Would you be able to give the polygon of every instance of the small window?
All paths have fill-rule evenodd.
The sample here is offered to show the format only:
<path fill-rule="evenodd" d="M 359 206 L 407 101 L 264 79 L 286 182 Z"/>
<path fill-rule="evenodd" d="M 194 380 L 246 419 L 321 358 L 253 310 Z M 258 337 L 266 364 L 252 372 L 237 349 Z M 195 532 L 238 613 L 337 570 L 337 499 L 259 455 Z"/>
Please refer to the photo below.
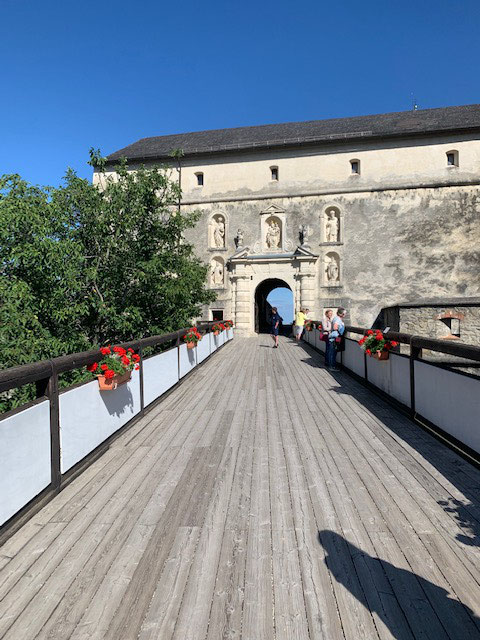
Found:
<path fill-rule="evenodd" d="M 204 184 L 204 174 L 200 172 L 195 174 L 197 179 L 197 185 L 199 186 L 203 186 Z"/>
<path fill-rule="evenodd" d="M 271 168 L 270 166 L 271 172 L 271 179 L 274 181 L 278 181 L 279 179 L 279 171 L 277 166 L 272 166 Z"/>
<path fill-rule="evenodd" d="M 448 328 L 449 332 L 447 335 L 442 335 L 441 338 L 447 339 L 460 338 L 460 331 L 461 317 L 459 316 L 456 317 L 449 314 L 444 316 L 439 316 L 438 319 Z"/>
<path fill-rule="evenodd" d="M 450 151 L 446 153 L 447 159 L 447 166 L 450 167 L 458 166 L 459 165 L 458 160 L 458 151 Z"/>
<path fill-rule="evenodd" d="M 218 310 L 212 310 L 212 320 L 215 321 L 223 321 L 224 317 L 224 310 L 222 309 Z"/>
<path fill-rule="evenodd" d="M 360 173 L 360 161 L 356 159 L 350 161 L 351 167 L 351 174 L 354 175 L 359 175 Z"/>

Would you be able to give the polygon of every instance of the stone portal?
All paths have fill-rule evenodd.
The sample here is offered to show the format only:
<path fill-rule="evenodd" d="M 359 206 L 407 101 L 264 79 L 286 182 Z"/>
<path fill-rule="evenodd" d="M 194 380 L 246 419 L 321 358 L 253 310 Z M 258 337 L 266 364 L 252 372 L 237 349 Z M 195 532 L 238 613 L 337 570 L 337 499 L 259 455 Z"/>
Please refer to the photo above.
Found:
<path fill-rule="evenodd" d="M 294 312 L 300 307 L 308 307 L 314 316 L 316 310 L 316 297 L 318 273 L 317 263 L 319 258 L 304 247 L 297 247 L 296 251 L 264 254 L 251 253 L 247 246 L 229 258 L 228 266 L 232 295 L 232 318 L 235 322 L 236 332 L 240 335 L 251 335 L 265 330 L 269 310 L 266 298 L 269 292 L 279 286 L 287 287 L 293 292 Z"/>
<path fill-rule="evenodd" d="M 273 278 L 265 279 L 256 287 L 255 294 L 255 333 L 269 333 L 271 328 L 270 320 L 271 316 L 271 305 L 267 299 L 268 295 L 275 289 L 280 288 L 292 289 L 284 280 Z"/>

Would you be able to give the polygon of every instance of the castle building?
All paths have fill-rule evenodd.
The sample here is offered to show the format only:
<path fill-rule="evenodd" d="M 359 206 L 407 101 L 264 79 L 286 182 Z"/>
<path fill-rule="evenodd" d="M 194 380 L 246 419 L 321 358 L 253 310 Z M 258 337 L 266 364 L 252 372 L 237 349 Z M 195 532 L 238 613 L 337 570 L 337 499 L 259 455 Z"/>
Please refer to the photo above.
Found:
<path fill-rule="evenodd" d="M 384 307 L 393 307 L 402 300 L 480 296 L 480 104 L 473 105 L 304 122 L 245 127 L 144 138 L 108 156 L 108 166 L 112 172 L 119 158 L 126 157 L 132 170 L 138 165 L 172 164 L 171 150 L 182 149 L 181 167 L 182 207 L 199 210 L 202 216 L 190 238 L 199 256 L 210 265 L 209 286 L 217 291 L 217 301 L 204 310 L 204 320 L 214 317 L 233 318 L 238 331 L 247 336 L 261 329 L 265 319 L 266 297 L 276 286 L 290 287 L 296 308 L 309 307 L 311 317 L 320 318 L 325 308 L 346 306 L 350 324 L 370 326 Z"/>

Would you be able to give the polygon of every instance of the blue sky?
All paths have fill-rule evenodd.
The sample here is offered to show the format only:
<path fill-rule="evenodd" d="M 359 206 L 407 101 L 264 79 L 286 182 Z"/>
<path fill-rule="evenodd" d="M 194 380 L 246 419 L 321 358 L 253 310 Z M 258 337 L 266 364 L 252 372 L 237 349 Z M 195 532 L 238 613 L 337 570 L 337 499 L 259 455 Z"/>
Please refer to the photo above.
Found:
<path fill-rule="evenodd" d="M 293 294 L 291 290 L 285 287 L 278 287 L 280 288 L 273 289 L 267 297 L 267 301 L 273 306 L 277 307 L 279 313 L 285 324 L 292 323 L 294 314 L 293 303 Z"/>
<path fill-rule="evenodd" d="M 3 96 L 0 102 L 0 173 L 17 172 L 34 183 L 58 184 L 68 165 L 87 178 L 92 173 L 86 163 L 89 146 L 100 147 L 105 154 L 143 137 L 185 131 L 397 111 L 411 108 L 411 92 L 415 93 L 421 108 L 480 102 L 478 35 L 480 31 L 480 4 L 477 0 L 367 1 L 288 1 L 199 2 L 123 1 L 62 1 L 22 2 L 18 0 L 3 0 L 0 39 Z"/>

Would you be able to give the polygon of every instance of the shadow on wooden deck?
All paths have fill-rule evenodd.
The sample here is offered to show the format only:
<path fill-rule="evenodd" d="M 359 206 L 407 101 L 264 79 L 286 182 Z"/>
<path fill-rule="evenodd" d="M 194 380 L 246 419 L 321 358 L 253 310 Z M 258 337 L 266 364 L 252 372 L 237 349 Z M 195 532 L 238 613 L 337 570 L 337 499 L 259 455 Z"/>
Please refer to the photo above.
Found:
<path fill-rule="evenodd" d="M 345 372 L 331 373 L 332 385 L 328 390 L 333 393 L 352 397 L 359 403 L 398 439 L 402 441 L 434 467 L 468 499 L 467 501 L 452 496 L 447 492 L 443 495 L 438 494 L 434 496 L 437 502 L 455 521 L 462 532 L 455 535 L 456 540 L 466 545 L 480 547 L 480 471 L 445 446 L 438 447 L 438 441 L 381 398 L 357 382 Z M 317 368 L 323 369 L 323 355 L 302 343 L 302 347 L 308 357 L 301 359 L 305 364 Z M 422 482 L 422 477 L 418 477 L 418 457 L 412 455 L 411 463 L 415 466 L 415 474 Z M 432 485 L 428 478 L 424 478 L 422 484 L 432 493 Z M 390 446 L 395 447 L 405 455 L 405 448 L 391 440 Z M 374 435 L 382 435 L 377 430 Z"/>
<path fill-rule="evenodd" d="M 366 608 L 372 613 L 376 613 L 396 640 L 415 640 L 419 638 L 451 638 L 461 640 L 478 639 L 480 635 L 480 620 L 473 611 L 459 601 L 451 598 L 446 590 L 416 574 L 377 557 L 373 557 L 334 531 L 323 530 L 318 532 L 318 539 L 325 552 L 325 564 L 337 582 L 341 584 Z M 429 604 L 429 601 L 435 603 L 435 613 Z M 402 611 L 408 611 L 408 620 Z"/>

